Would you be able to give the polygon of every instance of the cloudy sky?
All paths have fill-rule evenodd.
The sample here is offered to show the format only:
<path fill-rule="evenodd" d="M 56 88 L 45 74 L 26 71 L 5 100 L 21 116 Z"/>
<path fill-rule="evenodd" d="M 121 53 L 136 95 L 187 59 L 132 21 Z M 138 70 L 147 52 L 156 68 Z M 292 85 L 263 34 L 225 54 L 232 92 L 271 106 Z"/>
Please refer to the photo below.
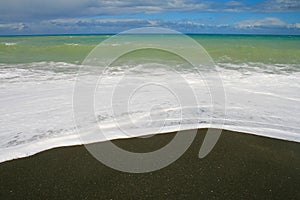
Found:
<path fill-rule="evenodd" d="M 208 33 L 237 34 L 241 33 L 245 34 L 295 34 L 300 35 L 300 0 L 242 0 L 238 1 L 230 0 L 7 0 L 0 1 L 0 35 L 33 34 L 72 34 L 107 33 L 116 33 L 133 28 L 144 27 L 164 27 L 174 29 L 186 33 Z"/>

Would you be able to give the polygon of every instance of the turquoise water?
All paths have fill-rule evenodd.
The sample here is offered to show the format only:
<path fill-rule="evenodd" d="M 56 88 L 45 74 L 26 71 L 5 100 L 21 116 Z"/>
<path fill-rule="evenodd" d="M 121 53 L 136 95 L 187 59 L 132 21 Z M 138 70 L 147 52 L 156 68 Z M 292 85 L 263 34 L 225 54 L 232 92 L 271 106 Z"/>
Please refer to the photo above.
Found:
<path fill-rule="evenodd" d="M 300 36 L 270 36 L 248 35 L 188 35 L 201 44 L 208 52 L 213 59 L 217 62 L 237 63 L 252 62 L 259 62 L 269 64 L 300 64 Z M 0 37 L 0 63 L 25 63 L 47 61 L 75 63 L 80 63 L 96 45 L 112 35 L 64 35 L 62 36 L 14 36 Z M 159 37 L 154 35 L 148 37 Z"/>

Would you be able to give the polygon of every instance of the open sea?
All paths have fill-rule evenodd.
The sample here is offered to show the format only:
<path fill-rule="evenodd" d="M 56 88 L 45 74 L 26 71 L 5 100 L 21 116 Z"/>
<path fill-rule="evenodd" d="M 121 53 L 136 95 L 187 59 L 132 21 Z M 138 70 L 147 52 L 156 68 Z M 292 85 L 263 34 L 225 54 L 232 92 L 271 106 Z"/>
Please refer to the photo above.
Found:
<path fill-rule="evenodd" d="M 95 91 L 95 125 L 100 127 L 108 138 L 90 138 L 90 142 L 96 142 L 102 140 L 132 137 L 195 128 L 221 128 L 290 141 L 300 142 L 300 36 L 225 35 L 188 35 L 194 40 L 203 46 L 215 63 L 215 69 L 197 67 L 196 71 L 183 59 L 163 51 L 157 51 L 149 49 L 141 50 L 125 56 L 114 62 L 103 74 L 99 74 L 96 66 L 90 66 L 88 71 L 79 76 L 92 77 L 102 75 L 102 79 Z M 111 37 L 111 35 L 61 35 L 57 36 L 0 36 L 0 162 L 27 156 L 55 147 L 83 144 L 77 132 L 73 109 L 73 92 L 79 69 L 87 56 L 99 43 Z M 221 80 L 225 96 L 224 103 L 225 113 L 212 113 L 211 108 L 212 97 L 203 77 L 208 77 L 217 72 Z M 183 107 L 179 104 L 175 94 L 163 86 L 167 82 L 175 88 L 181 88 L 183 84 L 188 84 L 198 102 L 196 107 Z M 130 46 L 132 37 L 143 37 L 131 35 L 123 38 L 123 43 L 113 43 L 109 48 L 120 46 L 125 44 Z M 142 39 L 160 41 L 172 35 L 151 35 Z M 135 85 L 139 86 L 131 96 L 118 95 Z M 174 39 L 174 48 L 181 48 Z M 190 54 L 196 53 L 191 50 Z M 106 66 L 97 66 L 101 68 Z M 126 109 L 122 109 L 126 105 Z"/>

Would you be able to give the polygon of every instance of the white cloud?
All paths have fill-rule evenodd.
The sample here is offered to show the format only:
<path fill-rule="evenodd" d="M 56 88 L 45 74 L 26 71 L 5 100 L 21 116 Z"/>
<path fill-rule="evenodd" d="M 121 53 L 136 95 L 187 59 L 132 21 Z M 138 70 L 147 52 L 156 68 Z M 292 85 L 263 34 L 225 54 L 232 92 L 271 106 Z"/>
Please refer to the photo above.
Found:
<path fill-rule="evenodd" d="M 267 18 L 256 20 L 247 20 L 236 23 L 234 26 L 236 29 L 253 30 L 273 29 L 280 29 L 288 31 L 293 31 L 294 34 L 299 34 L 300 24 L 300 23 L 296 23 L 292 24 L 291 23 L 287 23 L 277 18 L 273 17 L 267 17 Z"/>
<path fill-rule="evenodd" d="M 224 3 L 228 6 L 239 6 L 243 5 L 243 3 L 238 1 L 231 1 Z"/>
<path fill-rule="evenodd" d="M 300 23 L 296 23 L 295 26 L 296 28 L 300 29 Z"/>
<path fill-rule="evenodd" d="M 3 29 L 7 29 L 16 30 L 20 31 L 24 29 L 25 25 L 22 23 L 10 23 L 6 24 L 0 24 L 0 30 Z"/>
<path fill-rule="evenodd" d="M 287 27 L 291 28 L 300 29 L 300 23 L 296 23 L 294 24 L 289 24 L 289 26 Z"/>
<path fill-rule="evenodd" d="M 248 28 L 265 27 L 283 27 L 287 26 L 287 23 L 277 18 L 273 17 L 267 17 L 267 18 L 256 20 L 247 20 L 236 23 L 236 27 L 239 28 Z"/>
<path fill-rule="evenodd" d="M 265 33 L 271 33 L 300 34 L 300 23 L 289 24 L 277 18 L 272 17 L 256 20 L 246 20 L 233 24 L 219 23 L 219 24 L 204 22 L 201 20 L 170 20 L 154 19 L 124 18 L 93 18 L 87 17 L 85 18 L 65 18 L 50 20 L 46 20 L 35 22 L 0 24 L 0 34 L 48 34 L 71 33 L 116 33 L 134 28 L 152 26 L 169 28 L 186 33 Z"/>

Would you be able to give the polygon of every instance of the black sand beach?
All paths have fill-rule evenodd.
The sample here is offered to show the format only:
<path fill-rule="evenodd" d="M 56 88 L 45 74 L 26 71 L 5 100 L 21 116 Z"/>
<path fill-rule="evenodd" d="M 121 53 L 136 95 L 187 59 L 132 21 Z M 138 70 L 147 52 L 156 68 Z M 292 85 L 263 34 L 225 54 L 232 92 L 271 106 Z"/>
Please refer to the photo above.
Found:
<path fill-rule="evenodd" d="M 204 130 L 199 130 L 196 139 L 184 155 L 171 165 L 161 170 L 143 174 L 132 174 L 116 171 L 107 167 L 92 157 L 83 146 L 78 146 L 58 148 L 39 153 L 33 156 L 6 162 L 0 164 L 0 199 L 106 199 L 217 199 L 300 199 L 300 143 L 285 141 L 229 131 L 223 131 L 222 136 L 211 153 L 203 159 L 198 159 L 198 153 L 204 137 Z M 138 138 L 113 141 L 114 143 L 128 150 L 143 152 L 159 148 L 169 142 L 174 137 L 174 133 L 158 135 L 145 139 Z"/>

